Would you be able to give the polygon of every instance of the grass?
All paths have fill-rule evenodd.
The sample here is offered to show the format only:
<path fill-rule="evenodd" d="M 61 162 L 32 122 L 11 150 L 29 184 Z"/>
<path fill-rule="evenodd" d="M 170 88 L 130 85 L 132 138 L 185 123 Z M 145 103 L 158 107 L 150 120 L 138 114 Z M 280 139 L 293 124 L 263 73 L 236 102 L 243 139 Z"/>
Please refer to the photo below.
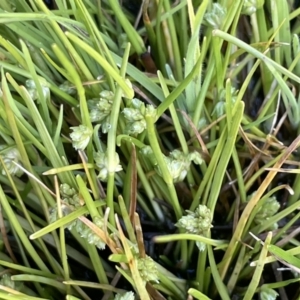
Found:
<path fill-rule="evenodd" d="M 300 198 L 299 141 L 300 106 L 299 101 L 300 71 L 299 18 L 300 10 L 293 1 L 191 1 L 135 1 L 63 0 L 49 1 L 35 0 L 2 0 L 0 4 L 0 61 L 1 71 L 0 136 L 1 270 L 0 299 L 239 299 L 299 299 L 300 293 L 298 286 L 300 269 L 298 226 Z"/>

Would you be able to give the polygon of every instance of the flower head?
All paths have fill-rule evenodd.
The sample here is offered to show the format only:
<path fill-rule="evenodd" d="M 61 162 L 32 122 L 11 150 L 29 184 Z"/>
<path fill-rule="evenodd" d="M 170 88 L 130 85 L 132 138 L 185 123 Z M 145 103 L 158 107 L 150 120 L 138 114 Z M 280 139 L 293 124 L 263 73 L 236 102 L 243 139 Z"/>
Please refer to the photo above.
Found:
<path fill-rule="evenodd" d="M 87 146 L 89 142 L 92 135 L 92 130 L 87 127 L 83 125 L 79 125 L 79 126 L 69 128 L 73 130 L 73 131 L 70 135 L 70 136 L 72 140 L 73 147 L 77 150 L 84 150 Z"/>
<path fill-rule="evenodd" d="M 280 208 L 280 204 L 277 200 L 276 197 L 271 197 L 265 201 L 263 205 L 259 208 L 256 215 L 254 219 L 254 222 L 257 224 L 261 224 L 265 222 L 271 218 L 269 217 L 271 217 L 277 213 Z M 268 229 L 272 229 L 273 230 L 278 228 L 278 224 L 276 222 Z"/>
<path fill-rule="evenodd" d="M 74 84 L 73 84 L 68 81 L 66 81 L 62 83 L 59 87 L 59 89 L 66 93 L 70 95 L 72 95 L 76 94 L 76 87 L 75 89 Z"/>
<path fill-rule="evenodd" d="M 27 88 L 27 90 L 33 100 L 38 100 L 39 96 L 36 85 L 34 80 L 30 79 L 29 79 L 27 80 L 26 80 L 25 84 Z M 49 97 L 50 93 L 49 85 L 44 79 L 40 79 L 39 82 L 42 88 L 43 95 L 45 98 Z"/>
<path fill-rule="evenodd" d="M 203 129 L 203 128 L 207 126 L 208 123 L 205 117 L 201 117 L 203 118 L 200 118 L 198 123 L 197 126 L 197 130 L 199 131 Z"/>
<path fill-rule="evenodd" d="M 146 127 L 146 122 L 144 117 L 145 111 L 145 104 L 141 101 L 135 98 L 131 100 L 131 107 L 125 108 L 122 112 L 125 118 L 126 124 L 125 133 L 130 135 L 134 135 L 142 133 L 145 129 Z"/>
<path fill-rule="evenodd" d="M 195 212 L 190 211 L 186 211 L 187 215 L 186 216 L 182 216 L 179 220 L 175 225 L 180 228 L 184 229 L 187 233 L 198 234 L 198 235 L 207 236 L 209 229 L 213 227 L 211 223 L 211 213 L 209 208 L 208 208 L 204 205 L 200 205 L 196 208 Z M 203 251 L 205 248 L 205 244 L 201 242 L 197 242 L 197 245 L 200 251 Z"/>
<path fill-rule="evenodd" d="M 12 280 L 10 275 L 8 274 L 4 274 L 1 276 L 0 283 L 3 286 L 5 286 L 15 290 L 20 291 L 22 288 L 22 284 L 16 281 Z"/>
<path fill-rule="evenodd" d="M 226 89 L 222 89 L 219 94 L 218 101 L 215 106 L 211 115 L 215 115 L 218 117 L 219 117 L 225 114 L 226 110 Z M 231 107 L 233 107 L 236 101 L 238 93 L 238 89 L 237 91 L 234 87 L 231 87 L 230 95 L 231 103 Z"/>
<path fill-rule="evenodd" d="M 263 4 L 264 0 L 245 0 L 243 4 L 242 13 L 243 14 L 247 15 L 251 15 L 256 12 L 256 10 L 260 8 Z"/>
<path fill-rule="evenodd" d="M 130 292 L 127 292 L 123 294 L 116 294 L 114 300 L 134 300 L 135 298 L 134 294 L 131 290 Z"/>
<path fill-rule="evenodd" d="M 175 150 L 171 152 L 169 156 L 164 156 L 164 159 L 171 176 L 172 176 L 174 182 L 180 182 L 184 180 L 190 168 L 191 163 L 193 160 L 195 164 L 200 164 L 202 163 L 202 159 L 200 153 L 196 151 L 188 154 L 184 154 L 184 153 L 178 150 Z M 156 169 L 159 175 L 160 173 L 161 176 L 161 171 L 159 165 L 156 165 Z"/>
<path fill-rule="evenodd" d="M 151 281 L 158 282 L 158 270 L 156 265 L 152 258 L 151 258 L 148 256 L 144 257 L 146 258 L 139 258 L 137 261 L 137 266 L 142 279 L 146 282 Z"/>
<path fill-rule="evenodd" d="M 67 184 L 60 184 L 60 194 L 62 199 L 61 202 L 61 206 L 63 217 L 73 212 L 83 204 L 79 195 L 78 192 Z M 76 219 L 66 225 L 66 228 L 70 230 L 74 229 L 83 238 L 89 243 L 94 245 L 100 249 L 104 249 L 105 245 L 104 241 L 97 235 L 86 225 L 80 220 Z M 50 210 L 50 215 L 49 219 L 50 223 L 55 222 L 58 218 L 58 211 L 56 206 Z M 95 218 L 94 221 L 95 225 L 99 227 L 99 228 L 103 228 L 104 221 L 100 218 Z"/>
<path fill-rule="evenodd" d="M 156 118 L 157 114 L 157 109 L 152 105 L 147 105 L 145 111 L 145 115 L 151 116 L 154 120 Z"/>
<path fill-rule="evenodd" d="M 100 98 L 98 99 L 92 99 L 87 101 L 88 107 L 89 109 L 91 122 L 98 122 L 102 124 L 102 131 L 103 133 L 107 133 L 107 132 L 110 127 L 109 118 L 111 113 L 112 105 L 114 98 L 114 93 L 110 91 L 105 90 L 100 93 Z"/>
<path fill-rule="evenodd" d="M 176 224 L 176 226 L 182 228 L 186 230 L 186 232 L 196 234 L 203 234 L 207 233 L 212 226 L 211 223 L 211 213 L 209 208 L 208 208 L 204 205 L 199 205 L 197 209 L 193 212 L 186 210 L 187 214 L 186 216 L 182 216 Z"/>
<path fill-rule="evenodd" d="M 105 242 L 92 230 L 85 224 L 79 220 L 76 220 L 74 225 L 71 227 L 74 227 L 77 233 L 78 232 L 79 233 L 81 237 L 85 239 L 89 244 L 95 245 L 98 249 L 102 250 L 105 249 Z M 102 228 L 103 228 L 104 221 L 103 220 L 99 218 L 95 218 L 94 222 L 97 227 Z"/>
<path fill-rule="evenodd" d="M 19 177 L 23 174 L 23 170 L 18 166 L 21 164 L 21 156 L 17 148 L 13 147 L 8 147 L 7 149 L 5 145 L 0 145 L 1 155 L 8 172 L 10 175 Z M 1 167 L 3 176 L 4 175 L 6 175 L 6 172 L 2 166 Z"/>
<path fill-rule="evenodd" d="M 81 199 L 79 196 L 78 192 L 67 184 L 65 183 L 64 183 L 60 185 L 60 187 L 61 207 L 63 216 L 65 216 L 69 214 L 75 210 L 77 208 L 81 207 L 83 204 Z M 57 207 L 53 208 L 51 208 L 50 213 L 50 218 L 49 216 L 50 223 L 51 223 L 55 222 L 58 218 L 58 214 Z M 70 228 L 75 224 L 73 223 L 69 223 L 67 227 Z"/>
<path fill-rule="evenodd" d="M 181 151 L 177 150 L 173 150 L 175 151 L 170 152 L 169 156 L 164 156 L 164 159 L 170 174 L 172 177 L 174 182 L 180 182 L 184 180 L 190 168 L 191 162 L 193 162 L 196 164 L 201 164 L 203 161 L 201 156 L 199 152 L 195 151 L 191 153 L 185 154 Z M 140 152 L 148 158 L 151 162 L 158 174 L 162 176 L 161 168 L 158 164 L 155 156 L 151 147 L 149 146 L 144 146 Z"/>
<path fill-rule="evenodd" d="M 107 180 L 108 176 L 109 168 L 114 170 L 112 171 L 114 172 L 118 172 L 122 170 L 122 166 L 120 165 L 120 161 L 118 153 L 115 152 L 114 166 L 109 166 L 108 163 L 108 159 L 107 152 L 103 152 L 97 151 L 99 152 L 94 153 L 94 159 L 97 166 L 100 170 L 98 177 L 100 180 L 105 181 Z"/>
<path fill-rule="evenodd" d="M 60 191 L 61 197 L 65 198 L 68 197 L 72 197 L 77 193 L 75 189 L 69 186 L 68 184 L 64 183 L 60 185 Z"/>
<path fill-rule="evenodd" d="M 221 5 L 218 3 L 214 3 L 213 2 L 211 11 L 206 13 L 204 16 L 206 23 L 215 29 L 220 29 L 226 16 L 227 12 L 226 8 Z"/>

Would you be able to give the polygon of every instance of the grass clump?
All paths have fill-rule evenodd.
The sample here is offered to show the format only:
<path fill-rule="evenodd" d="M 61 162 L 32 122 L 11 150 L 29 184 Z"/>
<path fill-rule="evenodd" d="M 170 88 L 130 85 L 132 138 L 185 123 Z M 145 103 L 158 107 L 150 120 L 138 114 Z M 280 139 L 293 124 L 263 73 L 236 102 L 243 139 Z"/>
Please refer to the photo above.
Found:
<path fill-rule="evenodd" d="M 298 285 L 300 267 L 298 229 L 300 189 L 299 180 L 299 88 L 300 78 L 298 26 L 300 9 L 291 1 L 177 1 L 138 1 L 58 0 L 53 1 L 31 0 L 4 1 L 0 2 L 0 63 L 1 67 L 0 138 L 0 163 L 1 241 L 0 264 L 2 272 L 0 291 L 0 299 L 208 299 L 299 299 Z"/>

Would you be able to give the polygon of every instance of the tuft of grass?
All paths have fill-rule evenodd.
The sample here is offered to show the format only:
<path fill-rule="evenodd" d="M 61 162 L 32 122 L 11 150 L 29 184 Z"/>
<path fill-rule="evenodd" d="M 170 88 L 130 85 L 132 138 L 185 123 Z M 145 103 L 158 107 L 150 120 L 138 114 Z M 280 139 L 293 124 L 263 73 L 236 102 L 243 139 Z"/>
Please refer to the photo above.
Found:
<path fill-rule="evenodd" d="M 293 1 L 213 1 L 205 0 L 163 1 L 35 0 L 2 0 L 0 4 L 0 64 L 1 68 L 0 107 L 0 217 L 1 237 L 0 266 L 1 270 L 0 299 L 191 299 L 295 299 L 300 296 L 296 287 L 300 273 L 298 228 L 300 192 L 299 175 L 299 101 L 300 73 L 299 18 L 300 10 Z"/>

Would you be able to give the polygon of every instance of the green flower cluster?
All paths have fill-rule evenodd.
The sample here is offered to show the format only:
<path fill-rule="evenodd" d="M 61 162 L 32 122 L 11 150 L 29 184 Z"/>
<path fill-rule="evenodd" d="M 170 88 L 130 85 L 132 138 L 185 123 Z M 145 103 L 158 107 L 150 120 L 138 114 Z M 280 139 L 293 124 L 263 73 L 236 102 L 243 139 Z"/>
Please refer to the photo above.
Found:
<path fill-rule="evenodd" d="M 146 122 L 144 116 L 146 112 L 146 108 L 144 103 L 138 99 L 134 98 L 131 102 L 131 107 L 125 108 L 124 108 L 122 112 L 125 118 L 126 125 L 125 130 L 125 134 L 132 135 L 136 135 L 141 133 L 145 130 L 146 126 Z"/>
<path fill-rule="evenodd" d="M 137 265 L 139 272 L 140 275 L 142 279 L 145 283 L 151 281 L 158 283 L 158 271 L 157 266 L 151 257 L 147 256 L 144 258 L 138 258 L 137 261 Z"/>
<path fill-rule="evenodd" d="M 77 220 L 73 222 L 72 227 L 74 227 L 76 232 L 78 232 L 82 238 L 83 238 L 90 244 L 94 245 L 99 249 L 101 250 L 105 249 L 105 244 L 103 240 L 97 235 L 87 226 L 82 222 L 79 220 Z M 104 223 L 102 219 L 100 218 L 94 218 L 93 220 L 95 225 L 100 228 L 102 228 L 104 227 Z"/>
<path fill-rule="evenodd" d="M 76 210 L 78 208 L 82 206 L 83 204 L 82 200 L 79 195 L 74 188 L 72 188 L 67 184 L 62 184 L 60 187 L 60 191 L 62 206 L 61 204 L 63 216 L 65 216 Z M 94 245 L 100 249 L 105 249 L 105 243 L 87 226 L 82 222 L 77 219 L 68 224 L 67 227 L 70 230 L 75 229 L 75 231 L 79 233 L 81 237 L 85 239 L 89 243 Z M 58 215 L 57 206 L 51 210 L 50 215 L 50 223 L 54 222 L 58 219 Z M 94 224 L 100 228 L 104 227 L 103 226 L 103 220 L 99 218 L 94 218 Z"/>
<path fill-rule="evenodd" d="M 218 3 L 213 3 L 212 5 L 212 9 L 204 15 L 204 19 L 207 25 L 213 28 L 214 29 L 221 29 L 223 23 L 225 19 L 227 12 L 226 8 L 221 5 Z"/>
<path fill-rule="evenodd" d="M 280 204 L 277 200 L 276 197 L 273 196 L 266 200 L 262 206 L 259 209 L 256 215 L 255 214 L 254 222 L 257 224 L 262 224 L 264 223 L 277 213 L 280 208 Z M 272 230 L 274 230 L 278 228 L 278 224 L 276 222 L 274 223 L 273 223 L 269 229 Z"/>
<path fill-rule="evenodd" d="M 74 85 L 75 84 L 70 83 L 69 81 L 66 81 L 62 83 L 59 87 L 59 89 L 66 93 L 70 95 L 75 95 L 76 93 L 76 89 Z"/>
<path fill-rule="evenodd" d="M 30 95 L 33 101 L 38 100 L 39 96 L 37 90 L 36 85 L 33 79 L 27 79 L 25 83 L 27 90 Z M 41 85 L 44 97 L 46 98 L 50 96 L 50 91 L 48 83 L 44 80 L 40 79 L 40 85 Z"/>
<path fill-rule="evenodd" d="M 98 99 L 92 99 L 87 101 L 88 106 L 90 115 L 91 122 L 98 122 L 102 124 L 101 128 L 103 133 L 107 133 L 111 126 L 109 120 L 110 115 L 114 98 L 114 93 L 110 91 L 105 90 L 100 93 L 100 98 Z"/>
<path fill-rule="evenodd" d="M 60 190 L 61 204 L 63 216 L 65 216 L 76 210 L 76 209 L 81 207 L 82 205 L 79 195 L 75 189 L 71 187 L 67 184 L 61 184 L 60 186 Z M 58 214 L 57 207 L 51 209 L 50 216 L 50 223 L 51 223 L 55 222 L 58 218 Z M 67 226 L 69 230 L 73 227 L 73 223 L 71 223 Z"/>
<path fill-rule="evenodd" d="M 247 15 L 251 15 L 257 11 L 257 9 L 261 8 L 263 6 L 264 2 L 264 0 L 245 0 L 243 4 L 242 13 L 243 14 Z"/>
<path fill-rule="evenodd" d="M 6 168 L 7 168 L 8 173 L 12 176 L 16 176 L 18 177 L 22 175 L 23 171 L 18 165 L 22 164 L 21 163 L 21 156 L 17 148 L 13 147 L 9 147 L 2 145 L 0 145 L 0 152 Z M 6 171 L 4 169 L 2 165 L 1 168 L 2 175 L 6 175 Z"/>
<path fill-rule="evenodd" d="M 216 115 L 217 119 L 218 118 L 225 114 L 226 110 L 226 105 L 225 107 L 226 101 L 226 90 L 224 89 L 223 88 L 220 92 L 219 96 L 219 100 L 215 106 L 211 115 Z M 238 90 L 233 87 L 231 87 L 230 96 L 231 94 L 231 107 L 232 105 L 232 108 L 236 101 L 238 93 Z"/>
<path fill-rule="evenodd" d="M 279 294 L 273 289 L 269 288 L 263 288 L 260 293 L 260 299 L 263 300 L 275 300 Z"/>
<path fill-rule="evenodd" d="M 94 159 L 97 166 L 100 170 L 98 177 L 101 181 L 106 181 L 108 177 L 109 169 L 108 171 L 108 159 L 107 152 L 101 152 L 99 151 L 94 153 Z M 109 171 L 116 172 L 118 172 L 122 170 L 122 166 L 120 165 L 120 161 L 118 153 L 115 153 L 114 165 L 112 170 Z"/>
<path fill-rule="evenodd" d="M 135 296 L 133 292 L 131 291 L 129 292 L 127 292 L 123 294 L 116 294 L 114 298 L 114 300 L 134 300 L 135 298 Z"/>
<path fill-rule="evenodd" d="M 208 234 L 211 228 L 213 227 L 211 223 L 212 219 L 211 212 L 209 208 L 208 208 L 204 205 L 199 205 L 194 212 L 186 210 L 187 214 L 186 216 L 182 216 L 179 220 L 175 225 L 179 228 L 183 229 L 188 233 L 201 235 L 207 237 Z M 203 251 L 205 248 L 205 244 L 197 241 L 196 243 L 200 251 Z"/>
<path fill-rule="evenodd" d="M 21 291 L 24 286 L 23 285 L 21 282 L 19 282 L 12 280 L 10 275 L 8 274 L 3 274 L 0 281 L 0 285 L 8 287 L 17 291 Z"/>
<path fill-rule="evenodd" d="M 172 177 L 174 183 L 180 182 L 184 180 L 190 168 L 191 162 L 193 162 L 196 164 L 201 164 L 203 161 L 201 156 L 199 152 L 195 151 L 189 154 L 185 154 L 181 151 L 177 150 L 173 150 L 175 151 L 170 152 L 169 156 L 164 156 L 164 159 L 170 174 Z M 148 157 L 153 165 L 154 165 L 155 169 L 160 176 L 162 176 L 161 170 L 157 162 L 153 152 L 150 146 L 147 146 L 141 149 L 141 153 Z"/>
<path fill-rule="evenodd" d="M 83 125 L 81 125 L 74 127 L 70 127 L 71 131 L 72 129 L 73 131 L 70 135 L 72 142 L 73 147 L 77 150 L 84 150 L 87 146 L 89 142 L 92 135 L 92 130 L 87 127 Z"/>

